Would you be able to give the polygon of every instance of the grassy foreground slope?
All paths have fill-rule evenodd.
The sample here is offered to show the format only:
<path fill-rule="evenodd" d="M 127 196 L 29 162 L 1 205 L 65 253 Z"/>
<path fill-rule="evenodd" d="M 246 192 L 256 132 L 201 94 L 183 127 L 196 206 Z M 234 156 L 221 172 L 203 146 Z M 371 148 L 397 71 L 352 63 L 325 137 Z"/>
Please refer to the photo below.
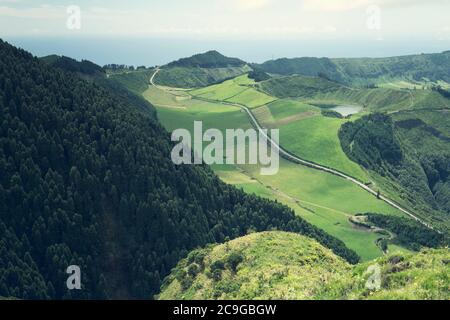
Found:
<path fill-rule="evenodd" d="M 171 275 L 165 279 L 159 299 L 300 299 L 450 299 L 450 293 L 448 289 L 450 254 L 448 249 L 431 250 L 427 249 L 417 254 L 395 253 L 368 263 L 352 266 L 316 242 L 308 238 L 294 234 L 281 232 L 266 232 L 252 234 L 226 243 L 193 251 L 173 269 Z M 372 264 L 380 267 L 381 287 L 377 290 L 366 289 L 366 282 L 373 273 L 367 271 Z"/>
<path fill-rule="evenodd" d="M 191 252 L 188 257 L 180 262 L 177 267 L 165 281 L 160 299 L 276 299 L 305 299 L 319 292 L 323 280 L 336 277 L 336 275 L 350 269 L 350 265 L 334 255 L 328 250 L 309 238 L 281 232 L 268 232 L 266 233 L 254 233 L 227 243 Z"/>

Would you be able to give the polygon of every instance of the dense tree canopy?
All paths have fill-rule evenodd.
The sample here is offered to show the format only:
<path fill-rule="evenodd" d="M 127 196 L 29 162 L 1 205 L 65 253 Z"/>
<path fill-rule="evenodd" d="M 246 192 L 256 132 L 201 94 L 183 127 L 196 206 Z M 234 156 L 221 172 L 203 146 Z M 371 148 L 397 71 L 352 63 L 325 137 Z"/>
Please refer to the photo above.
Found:
<path fill-rule="evenodd" d="M 270 79 L 270 75 L 259 69 L 254 69 L 254 70 L 248 73 L 248 77 L 251 79 L 256 80 L 254 81 L 258 82 L 264 81 Z"/>
<path fill-rule="evenodd" d="M 74 59 L 64 56 L 51 55 L 46 57 L 41 58 L 44 62 L 54 67 L 60 68 L 67 71 L 81 74 L 90 75 L 102 74 L 105 73 L 104 69 L 90 61 L 86 60 L 82 60 L 81 62 L 77 61 Z"/>
<path fill-rule="evenodd" d="M 369 213 L 365 214 L 370 222 L 379 227 L 393 232 L 395 236 L 393 241 L 409 249 L 417 251 L 424 247 L 432 248 L 436 248 L 448 246 L 450 244 L 448 236 L 444 234 L 441 234 L 424 226 L 416 221 L 408 218 Z"/>
<path fill-rule="evenodd" d="M 342 147 L 345 153 L 353 160 L 368 169 L 372 170 L 394 182 L 401 193 L 419 212 L 434 211 L 430 216 L 439 224 L 443 222 L 448 226 L 450 209 L 450 149 L 449 138 L 435 128 L 418 119 L 412 118 L 394 121 L 390 115 L 376 113 L 361 118 L 353 122 L 348 122 L 343 125 L 339 133 Z"/>

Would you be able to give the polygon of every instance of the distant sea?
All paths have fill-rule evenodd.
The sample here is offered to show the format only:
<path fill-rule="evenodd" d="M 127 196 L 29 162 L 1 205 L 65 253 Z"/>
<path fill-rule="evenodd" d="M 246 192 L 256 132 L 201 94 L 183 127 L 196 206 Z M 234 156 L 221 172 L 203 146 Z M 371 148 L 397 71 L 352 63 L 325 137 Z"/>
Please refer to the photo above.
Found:
<path fill-rule="evenodd" d="M 143 65 L 147 66 L 162 65 L 174 60 L 184 57 L 214 49 L 228 56 L 237 57 L 249 62 L 264 62 L 273 58 L 310 56 L 317 57 L 380 57 L 422 53 L 442 52 L 450 49 L 450 41 L 427 40 L 421 41 L 397 41 L 360 39 L 356 40 L 266 40 L 241 40 L 219 39 L 215 40 L 193 39 L 174 39 L 123 37 L 114 38 L 110 37 L 73 37 L 37 37 L 3 38 L 12 44 L 23 48 L 37 56 L 43 56 L 51 54 L 65 55 L 77 59 L 87 59 L 101 65 L 112 63 L 132 65 Z"/>

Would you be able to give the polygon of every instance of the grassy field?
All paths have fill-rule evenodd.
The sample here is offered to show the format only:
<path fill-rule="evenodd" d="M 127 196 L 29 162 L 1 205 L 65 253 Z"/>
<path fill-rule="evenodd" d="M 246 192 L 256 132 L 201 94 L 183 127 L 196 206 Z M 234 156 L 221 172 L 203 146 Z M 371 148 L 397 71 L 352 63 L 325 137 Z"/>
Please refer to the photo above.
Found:
<path fill-rule="evenodd" d="M 190 91 L 191 95 L 213 100 L 226 100 L 230 98 L 239 94 L 248 89 L 248 87 L 244 85 L 238 84 L 233 78 L 232 80 L 228 80 L 222 83 Z"/>
<path fill-rule="evenodd" d="M 358 187 L 345 180 L 329 174 L 291 163 L 281 159 L 279 174 L 272 176 L 262 176 L 258 165 L 241 165 L 237 166 L 217 165 L 211 166 L 215 171 L 225 182 L 236 185 L 247 192 L 284 203 L 293 209 L 296 213 L 315 225 L 344 241 L 346 245 L 355 250 L 365 261 L 381 255 L 382 253 L 375 243 L 379 235 L 356 228 L 348 219 L 351 215 L 363 212 L 377 212 L 389 214 L 400 214 L 399 212 Z M 204 128 L 218 128 L 222 130 L 229 128 L 251 128 L 247 115 L 235 107 L 201 101 L 193 99 L 181 99 L 157 88 L 149 88 L 144 96 L 156 105 L 159 117 L 164 126 L 170 131 L 177 128 L 185 128 L 192 130 L 194 120 L 204 120 Z M 306 106 L 300 106 L 301 110 L 307 110 Z"/>
<path fill-rule="evenodd" d="M 282 232 L 255 233 L 218 245 L 213 245 L 191 252 L 186 259 L 183 259 L 166 279 L 161 289 L 160 300 L 231 299 L 301 300 L 390 299 L 401 300 L 412 299 L 425 300 L 429 299 L 446 300 L 450 299 L 448 265 L 450 254 L 448 249 L 426 250 L 414 254 L 400 250 L 371 262 L 358 264 L 353 267 L 316 242 L 306 237 L 297 234 Z M 378 289 L 369 289 L 366 284 L 373 272 L 368 272 L 369 267 L 375 265 L 380 269 L 380 284 Z"/>
<path fill-rule="evenodd" d="M 305 159 L 333 168 L 359 179 L 364 182 L 368 182 L 369 178 L 366 172 L 357 164 L 349 159 L 342 150 L 338 136 L 338 131 L 342 124 L 348 120 L 326 117 L 319 115 L 302 119 L 280 126 L 280 141 L 281 145 L 291 152 Z"/>
<path fill-rule="evenodd" d="M 248 89 L 240 93 L 239 94 L 228 99 L 225 100 L 227 101 L 242 104 L 250 108 L 254 108 L 265 105 L 277 99 L 275 98 L 267 95 L 252 88 L 248 88 Z"/>
<path fill-rule="evenodd" d="M 261 106 L 276 100 L 276 98 L 272 97 L 253 88 L 254 82 L 253 80 L 249 79 L 247 75 L 243 75 L 233 79 L 225 81 L 222 83 L 190 91 L 191 96 L 220 101 L 225 101 L 242 104 L 250 108 Z"/>
<path fill-rule="evenodd" d="M 202 120 L 204 128 L 216 128 L 222 130 L 236 127 L 246 129 L 252 127 L 240 108 L 231 106 L 227 106 L 217 103 L 211 103 L 206 101 L 178 98 L 161 90 L 151 86 L 144 94 L 144 97 L 156 106 L 159 119 L 169 132 L 179 128 L 183 128 L 193 131 L 193 124 L 195 120 Z"/>
<path fill-rule="evenodd" d="M 300 101 L 288 99 L 280 99 L 268 105 L 272 115 L 275 120 L 280 120 L 306 112 L 312 111 L 320 115 L 320 108 L 304 103 Z"/>

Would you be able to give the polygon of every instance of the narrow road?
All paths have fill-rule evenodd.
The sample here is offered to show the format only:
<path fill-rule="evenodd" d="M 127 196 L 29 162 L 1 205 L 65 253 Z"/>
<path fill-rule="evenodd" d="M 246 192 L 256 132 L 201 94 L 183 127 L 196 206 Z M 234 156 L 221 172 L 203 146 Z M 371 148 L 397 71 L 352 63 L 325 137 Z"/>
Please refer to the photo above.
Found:
<path fill-rule="evenodd" d="M 158 68 L 157 66 L 156 69 L 154 73 L 153 74 L 150 79 L 150 83 L 151 85 L 157 87 L 158 89 L 158 86 L 154 83 L 154 79 L 157 74 L 160 70 L 159 66 Z"/>
<path fill-rule="evenodd" d="M 236 106 L 245 111 L 250 119 L 252 124 L 259 132 L 262 135 L 270 142 L 271 146 L 277 150 L 281 156 L 290 161 L 296 163 L 318 170 L 323 171 L 338 176 L 355 184 L 395 208 L 406 214 L 426 227 L 433 230 L 433 227 L 409 211 L 403 208 L 392 200 L 378 193 L 363 183 L 354 178 L 336 170 L 305 160 L 285 150 L 266 133 L 249 108 L 242 104 L 223 101 L 218 101 L 195 96 L 192 97 L 196 99 L 207 101 L 207 102 L 220 103 L 225 105 Z M 161 69 L 157 68 L 149 81 L 153 86 L 158 87 L 154 83 L 154 79 L 156 75 Z"/>

